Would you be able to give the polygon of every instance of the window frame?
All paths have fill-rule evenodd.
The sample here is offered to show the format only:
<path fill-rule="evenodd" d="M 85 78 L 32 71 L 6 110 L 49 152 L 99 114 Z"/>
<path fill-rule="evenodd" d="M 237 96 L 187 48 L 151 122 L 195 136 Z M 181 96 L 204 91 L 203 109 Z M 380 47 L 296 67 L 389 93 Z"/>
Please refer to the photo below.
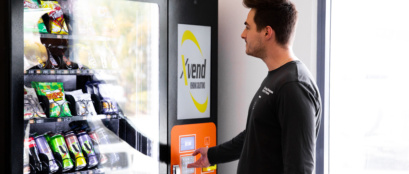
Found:
<path fill-rule="evenodd" d="M 331 0 L 318 0 L 317 3 L 317 83 L 321 96 L 322 107 L 321 124 L 316 144 L 316 163 L 315 174 L 329 174 L 329 121 L 330 117 L 329 112 L 329 97 L 330 67 L 330 47 L 331 9 Z"/>

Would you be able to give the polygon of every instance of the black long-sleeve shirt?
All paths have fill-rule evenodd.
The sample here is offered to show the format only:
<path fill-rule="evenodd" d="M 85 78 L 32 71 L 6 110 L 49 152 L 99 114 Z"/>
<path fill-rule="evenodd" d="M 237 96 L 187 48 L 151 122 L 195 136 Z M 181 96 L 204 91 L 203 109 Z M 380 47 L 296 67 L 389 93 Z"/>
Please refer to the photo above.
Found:
<path fill-rule="evenodd" d="M 320 124 L 321 116 L 321 104 L 319 91 L 311 75 L 303 63 L 299 61 L 292 61 L 268 73 L 254 97 L 249 107 L 246 129 L 231 140 L 215 147 L 209 148 L 208 153 L 209 162 L 212 164 L 227 162 L 239 159 L 237 174 L 296 174 L 300 173 L 305 174 L 311 174 L 314 168 L 315 144 Z"/>

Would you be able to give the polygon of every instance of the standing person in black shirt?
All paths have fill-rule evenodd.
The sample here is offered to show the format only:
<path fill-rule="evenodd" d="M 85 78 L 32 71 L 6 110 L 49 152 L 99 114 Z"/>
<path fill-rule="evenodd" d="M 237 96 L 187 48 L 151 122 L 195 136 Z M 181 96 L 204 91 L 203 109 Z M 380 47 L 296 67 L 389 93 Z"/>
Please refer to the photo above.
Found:
<path fill-rule="evenodd" d="M 267 66 L 269 71 L 252 101 L 249 108 L 246 129 L 231 140 L 220 145 L 210 148 L 204 147 L 196 150 L 193 155 L 201 154 L 201 158 L 194 163 L 188 165 L 188 167 L 206 167 L 212 164 L 227 162 L 239 159 L 237 174 L 244 174 L 310 174 L 314 171 L 315 148 L 321 117 L 321 104 L 319 91 L 310 73 L 303 63 L 295 56 L 292 50 L 292 46 L 297 18 L 297 11 L 293 3 L 288 0 L 244 0 L 244 5 L 251 9 L 245 22 L 245 28 L 241 36 L 246 41 L 246 54 L 260 58 Z"/>

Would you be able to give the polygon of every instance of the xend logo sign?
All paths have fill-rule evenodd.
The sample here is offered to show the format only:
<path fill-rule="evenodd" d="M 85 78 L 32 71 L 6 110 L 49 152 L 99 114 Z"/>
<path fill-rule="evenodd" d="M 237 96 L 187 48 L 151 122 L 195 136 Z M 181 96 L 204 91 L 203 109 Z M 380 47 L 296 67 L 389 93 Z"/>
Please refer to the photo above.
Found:
<path fill-rule="evenodd" d="M 210 83 L 210 27 L 178 24 L 178 71 L 180 75 L 178 81 L 178 119 L 182 119 L 201 118 L 210 117 L 209 109 Z"/>

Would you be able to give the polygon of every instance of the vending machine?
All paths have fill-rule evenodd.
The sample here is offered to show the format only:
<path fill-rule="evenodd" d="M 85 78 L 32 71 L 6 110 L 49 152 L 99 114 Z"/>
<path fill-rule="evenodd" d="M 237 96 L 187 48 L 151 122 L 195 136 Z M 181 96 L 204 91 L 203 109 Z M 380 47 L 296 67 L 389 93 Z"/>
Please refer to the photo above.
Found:
<path fill-rule="evenodd" d="M 169 75 L 169 103 L 175 103 L 169 106 L 168 137 L 170 141 L 170 174 L 196 174 L 211 173 L 215 174 L 217 170 L 217 166 L 212 166 L 205 168 L 187 168 L 188 164 L 193 162 L 200 158 L 200 155 L 192 156 L 193 150 L 203 147 L 211 147 L 217 145 L 217 68 L 218 8 L 218 1 L 194 0 L 169 0 Z"/>
<path fill-rule="evenodd" d="M 146 174 L 169 173 L 195 174 L 204 173 L 216 173 L 217 166 L 200 169 L 189 169 L 185 166 L 199 158 L 190 154 L 197 148 L 216 146 L 217 136 L 217 1 L 195 0 L 34 0 L 6 0 L 0 7 L 0 56 L 4 62 L 0 66 L 0 76 L 4 86 L 0 91 L 3 116 L 0 122 L 1 152 L 0 165 L 3 173 L 21 174 L 104 173 L 141 173 Z"/>

